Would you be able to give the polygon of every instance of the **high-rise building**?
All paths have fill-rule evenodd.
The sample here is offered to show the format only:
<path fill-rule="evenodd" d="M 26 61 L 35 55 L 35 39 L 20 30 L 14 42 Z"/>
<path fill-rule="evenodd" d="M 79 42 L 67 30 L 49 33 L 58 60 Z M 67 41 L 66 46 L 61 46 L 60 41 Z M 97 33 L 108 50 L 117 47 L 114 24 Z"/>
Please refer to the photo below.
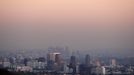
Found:
<path fill-rule="evenodd" d="M 90 66 L 90 55 L 87 54 L 85 57 L 85 64 L 86 66 Z"/>
<path fill-rule="evenodd" d="M 70 63 L 68 67 L 73 70 L 72 75 L 75 75 L 76 73 L 76 64 L 77 66 L 76 61 L 76 57 L 75 56 L 71 56 L 70 61 Z"/>
<path fill-rule="evenodd" d="M 116 66 L 117 65 L 116 60 L 117 59 L 112 59 L 111 62 L 111 66 Z"/>
<path fill-rule="evenodd" d="M 52 53 L 48 53 L 47 56 L 47 61 L 53 60 L 53 54 Z"/>
<path fill-rule="evenodd" d="M 61 53 L 55 52 L 51 53 L 48 53 L 47 58 L 47 65 L 49 70 L 58 69 L 56 68 L 60 69 L 57 67 L 60 67 L 61 61 Z"/>
<path fill-rule="evenodd" d="M 62 54 L 59 53 L 55 54 L 55 64 L 56 62 L 59 66 L 61 63 L 61 55 Z"/>
<path fill-rule="evenodd" d="M 90 59 L 90 55 L 87 54 L 85 57 L 85 63 L 80 65 L 79 68 L 80 75 L 90 75 L 91 74 L 91 70 Z"/>
<path fill-rule="evenodd" d="M 71 67 L 75 67 L 76 65 L 76 57 L 75 56 L 71 56 L 70 61 L 70 65 Z"/>
<path fill-rule="evenodd" d="M 48 53 L 47 56 L 47 60 L 51 60 L 56 62 L 56 58 L 58 61 L 60 58 L 61 53 L 55 52 L 53 53 Z"/>

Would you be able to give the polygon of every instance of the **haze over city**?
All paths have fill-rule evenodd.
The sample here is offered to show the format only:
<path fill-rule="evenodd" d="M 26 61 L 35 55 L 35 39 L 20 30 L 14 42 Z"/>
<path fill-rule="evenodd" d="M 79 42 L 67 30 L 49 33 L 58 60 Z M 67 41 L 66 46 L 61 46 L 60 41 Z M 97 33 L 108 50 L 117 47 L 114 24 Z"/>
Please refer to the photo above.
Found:
<path fill-rule="evenodd" d="M 93 51 L 95 53 L 106 53 L 108 52 L 115 53 L 127 56 L 133 56 L 134 50 L 134 17 L 134 0 L 37 0 L 39 1 L 33 0 L 11 0 L 13 1 L 5 0 L 1 0 L 0 3 L 0 26 L 1 38 L 2 42 L 1 49 L 7 50 L 38 49 L 42 49 L 46 50 L 48 47 L 53 46 L 63 46 L 61 47 L 67 46 L 72 50 L 78 50 L 89 51 L 89 53 Z"/>

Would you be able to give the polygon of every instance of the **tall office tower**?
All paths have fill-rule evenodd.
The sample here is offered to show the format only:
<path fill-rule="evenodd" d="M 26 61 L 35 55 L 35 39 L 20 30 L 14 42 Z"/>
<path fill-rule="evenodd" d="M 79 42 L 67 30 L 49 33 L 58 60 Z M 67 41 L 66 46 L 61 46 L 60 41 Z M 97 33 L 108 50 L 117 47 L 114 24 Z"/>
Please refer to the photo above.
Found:
<path fill-rule="evenodd" d="M 76 61 L 76 57 L 75 56 L 71 56 L 70 61 L 70 63 L 68 67 L 71 69 L 73 69 L 72 75 L 75 75 L 76 73 L 76 64 L 77 66 Z"/>
<path fill-rule="evenodd" d="M 76 65 L 76 57 L 75 56 L 71 56 L 70 62 L 70 66 L 75 67 Z"/>
<path fill-rule="evenodd" d="M 59 66 L 61 63 L 61 55 L 62 54 L 59 53 L 55 54 L 55 64 L 56 62 Z"/>
<path fill-rule="evenodd" d="M 51 60 L 55 62 L 59 61 L 60 59 L 60 57 L 61 53 L 55 52 L 53 53 L 48 53 L 47 56 L 47 60 Z"/>
<path fill-rule="evenodd" d="M 47 56 L 47 61 L 53 60 L 53 54 L 52 53 L 48 53 Z"/>
<path fill-rule="evenodd" d="M 49 70 L 53 70 L 57 68 L 60 67 L 61 63 L 61 53 L 55 52 L 51 53 L 48 53 L 47 56 L 47 65 L 49 69 Z M 58 67 L 56 67 L 57 65 Z"/>
<path fill-rule="evenodd" d="M 90 75 L 91 74 L 91 70 L 90 59 L 90 55 L 88 53 L 85 57 L 85 64 L 81 64 L 79 68 L 80 74 L 83 75 Z"/>
<path fill-rule="evenodd" d="M 85 64 L 86 66 L 90 66 L 90 55 L 87 54 L 85 57 Z"/>
<path fill-rule="evenodd" d="M 118 65 L 116 63 L 116 59 L 112 59 L 111 61 L 111 65 L 114 66 Z"/>
<path fill-rule="evenodd" d="M 46 66 L 47 70 L 53 70 L 54 69 L 53 65 L 54 67 L 53 55 L 52 53 L 48 53 L 47 56 L 47 68 Z"/>

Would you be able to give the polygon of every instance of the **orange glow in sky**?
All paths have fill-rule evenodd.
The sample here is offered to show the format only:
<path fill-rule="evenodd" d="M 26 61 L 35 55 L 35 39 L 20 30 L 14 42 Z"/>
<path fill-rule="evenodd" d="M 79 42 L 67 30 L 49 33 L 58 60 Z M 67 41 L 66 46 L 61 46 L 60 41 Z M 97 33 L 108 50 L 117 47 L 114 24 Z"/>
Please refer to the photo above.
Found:
<path fill-rule="evenodd" d="M 5 37 L 6 37 L 8 43 L 14 43 L 15 46 L 10 46 L 13 47 L 22 47 L 29 48 L 33 47 L 42 48 L 47 47 L 53 45 L 67 45 L 73 48 L 83 49 L 94 48 L 122 48 L 126 47 L 129 48 L 133 48 L 132 45 L 132 39 L 134 35 L 131 33 L 133 33 L 134 21 L 134 0 L 1 0 L 0 3 L 0 14 L 1 28 L 3 28 L 5 33 Z M 13 40 L 15 41 L 11 41 L 11 39 Z M 17 43 L 19 42 L 20 44 Z"/>

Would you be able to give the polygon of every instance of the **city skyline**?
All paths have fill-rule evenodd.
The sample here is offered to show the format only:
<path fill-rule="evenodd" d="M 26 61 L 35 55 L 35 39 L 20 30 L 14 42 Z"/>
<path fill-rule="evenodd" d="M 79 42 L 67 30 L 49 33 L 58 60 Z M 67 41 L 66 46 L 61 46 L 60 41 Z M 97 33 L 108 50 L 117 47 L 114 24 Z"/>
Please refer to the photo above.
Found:
<path fill-rule="evenodd" d="M 134 73 L 134 57 L 121 58 L 115 57 L 93 57 L 87 53 L 85 56 L 85 54 L 83 55 L 75 54 L 77 55 L 67 55 L 66 57 L 66 52 L 61 53 L 59 52 L 51 51 L 53 52 L 48 52 L 47 54 L 43 54 L 46 56 L 43 56 L 35 57 L 35 54 L 33 57 L 31 56 L 26 57 L 25 55 L 27 54 L 23 53 L 15 53 L 14 55 L 10 54 L 7 55 L 9 56 L 4 55 L 1 57 L 0 58 L 0 70 L 3 71 L 2 74 L 8 73 L 9 75 L 11 74 L 16 75 L 20 74 L 25 75 L 44 75 L 112 75 L 110 74 L 117 75 L 122 75 L 120 74 L 129 75 L 133 75 Z M 36 54 L 38 54 L 37 52 Z M 8 72 L 5 72 L 6 71 Z"/>

